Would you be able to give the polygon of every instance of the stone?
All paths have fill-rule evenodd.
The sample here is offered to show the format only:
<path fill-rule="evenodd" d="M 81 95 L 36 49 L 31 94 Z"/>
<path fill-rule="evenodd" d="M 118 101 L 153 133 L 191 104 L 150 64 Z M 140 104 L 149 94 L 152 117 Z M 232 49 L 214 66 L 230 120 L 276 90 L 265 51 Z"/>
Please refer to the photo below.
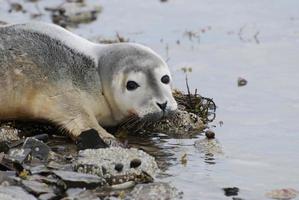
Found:
<path fill-rule="evenodd" d="M 3 153 L 7 153 L 8 152 L 10 148 L 8 142 L 6 141 L 0 141 L 0 153 L 3 152 Z"/>
<path fill-rule="evenodd" d="M 265 194 L 269 198 L 280 200 L 288 200 L 296 198 L 299 193 L 299 191 L 296 190 L 292 188 L 282 188 L 284 189 L 279 189 L 273 190 Z"/>
<path fill-rule="evenodd" d="M 105 185 L 106 183 L 105 179 L 102 178 L 95 175 L 82 173 L 68 171 L 54 170 L 53 173 L 57 176 L 66 184 L 68 188 L 85 188 L 92 189 L 101 186 Z"/>
<path fill-rule="evenodd" d="M 225 196 L 237 196 L 239 192 L 239 188 L 235 187 L 226 187 L 228 188 L 223 188 L 223 189 Z"/>
<path fill-rule="evenodd" d="M 9 156 L 14 159 L 21 163 L 22 163 L 30 158 L 29 157 L 29 156 L 31 152 L 31 149 L 27 148 L 26 149 L 22 148 L 20 149 L 11 149 L 9 153 Z"/>
<path fill-rule="evenodd" d="M 86 200 L 91 200 L 89 199 L 96 200 L 100 200 L 99 196 L 98 198 L 97 195 L 91 190 L 87 190 L 79 188 L 71 188 L 67 190 L 66 193 L 68 197 L 67 198 L 71 200 L 77 200 L 75 199 Z"/>
<path fill-rule="evenodd" d="M 155 158 L 141 150 L 138 150 L 134 148 L 126 149 L 118 147 L 109 147 L 111 148 L 99 149 L 87 149 L 79 152 L 78 160 L 74 164 L 74 169 L 77 171 L 86 173 L 95 174 L 101 177 L 108 177 L 121 176 L 140 175 L 143 171 L 150 176 L 155 178 L 155 174 L 159 171 Z M 121 172 L 115 169 L 115 164 L 120 163 L 124 166 Z"/>
<path fill-rule="evenodd" d="M 176 188 L 167 183 L 161 182 L 154 182 L 156 183 L 142 184 L 138 185 L 134 187 L 134 189 L 124 198 L 127 200 L 131 199 L 134 200 L 172 200 L 182 199 L 183 197 L 183 193 L 178 191 Z"/>
<path fill-rule="evenodd" d="M 33 138 L 27 138 L 24 143 L 23 146 L 24 149 L 28 148 L 31 149 L 32 153 L 31 155 L 43 161 L 47 161 L 49 155 L 50 149 L 50 147 L 41 141 Z"/>
<path fill-rule="evenodd" d="M 46 193 L 53 193 L 53 189 L 49 186 L 47 184 L 36 181 L 22 180 L 21 183 L 25 190 L 26 190 L 30 193 L 37 195 L 38 195 Z"/>
<path fill-rule="evenodd" d="M 15 186 L 8 186 L 6 187 L 0 186 L 0 199 L 3 200 L 37 200 L 34 196 L 28 193 L 23 189 L 21 187 Z"/>

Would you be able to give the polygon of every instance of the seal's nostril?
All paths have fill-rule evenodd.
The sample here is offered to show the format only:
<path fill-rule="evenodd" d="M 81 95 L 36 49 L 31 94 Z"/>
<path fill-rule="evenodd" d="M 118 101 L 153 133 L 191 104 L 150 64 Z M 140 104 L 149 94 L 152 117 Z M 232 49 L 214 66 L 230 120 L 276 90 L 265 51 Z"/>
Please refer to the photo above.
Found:
<path fill-rule="evenodd" d="M 161 110 L 164 111 L 165 111 L 165 110 L 167 106 L 167 100 L 166 102 L 161 104 L 157 102 L 156 103 Z"/>

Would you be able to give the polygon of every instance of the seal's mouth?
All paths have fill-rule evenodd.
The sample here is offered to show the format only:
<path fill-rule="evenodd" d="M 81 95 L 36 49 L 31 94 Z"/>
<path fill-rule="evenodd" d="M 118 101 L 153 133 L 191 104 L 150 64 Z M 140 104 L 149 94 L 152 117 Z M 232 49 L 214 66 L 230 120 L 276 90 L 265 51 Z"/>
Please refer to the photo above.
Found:
<path fill-rule="evenodd" d="M 136 114 L 133 114 L 128 117 L 119 124 L 119 128 L 127 130 L 131 132 L 138 132 L 145 128 L 150 126 L 163 120 L 172 118 L 172 117 L 176 116 L 177 110 L 167 110 L 165 111 L 158 112 L 152 113 L 150 113 L 142 117 L 140 117 Z"/>

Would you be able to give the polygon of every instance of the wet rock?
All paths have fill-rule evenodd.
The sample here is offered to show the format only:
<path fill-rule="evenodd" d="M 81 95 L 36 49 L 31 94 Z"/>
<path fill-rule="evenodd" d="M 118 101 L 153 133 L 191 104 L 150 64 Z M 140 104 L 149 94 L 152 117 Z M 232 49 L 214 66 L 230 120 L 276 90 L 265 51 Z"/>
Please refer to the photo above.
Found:
<path fill-rule="evenodd" d="M 49 168 L 48 170 L 47 167 L 44 165 L 36 165 L 38 166 L 34 166 L 30 168 L 31 173 L 34 174 L 49 174 L 50 172 Z"/>
<path fill-rule="evenodd" d="M 195 148 L 201 152 L 199 153 L 215 155 L 223 154 L 222 148 L 219 142 L 215 139 L 211 140 L 212 139 L 203 138 L 202 139 L 196 140 L 194 144 Z"/>
<path fill-rule="evenodd" d="M 14 149 L 10 150 L 9 155 L 12 158 L 16 160 L 21 163 L 22 163 L 30 158 L 29 157 L 29 156 L 31 152 L 31 149 L 25 148 L 27 149 L 20 148 L 22 149 Z"/>
<path fill-rule="evenodd" d="M 21 183 L 25 190 L 26 190 L 30 193 L 35 194 L 33 195 L 38 195 L 46 193 L 53 193 L 53 189 L 49 186 L 47 184 L 36 181 L 34 181 L 22 180 Z"/>
<path fill-rule="evenodd" d="M 12 11 L 18 12 L 23 11 L 24 13 L 23 6 L 19 3 L 11 3 L 10 6 L 9 12 L 13 12 Z"/>
<path fill-rule="evenodd" d="M 21 188 L 22 187 L 14 186 L 8 186 L 6 187 L 0 186 L 0 199 L 3 200 L 36 200 L 36 198 L 32 195 L 28 193 Z"/>
<path fill-rule="evenodd" d="M 62 199 L 58 197 L 60 196 L 58 196 L 54 193 L 45 193 L 38 196 L 38 198 L 40 200 L 49 200 Z"/>
<path fill-rule="evenodd" d="M 0 185 L 7 185 L 5 186 L 10 185 L 14 185 L 15 183 L 15 181 L 9 176 L 7 172 L 0 171 Z"/>
<path fill-rule="evenodd" d="M 143 177 L 145 182 L 152 181 L 152 177 L 154 177 L 158 170 L 157 164 L 154 158 L 143 151 L 132 148 L 131 149 L 127 149 L 116 147 L 111 147 L 104 149 L 88 149 L 79 152 L 79 156 L 77 160 L 74 165 L 74 169 L 77 171 L 86 173 L 95 174 L 101 177 L 108 178 L 111 182 L 116 183 L 119 181 L 121 183 L 128 181 L 140 181 Z M 123 166 L 122 172 L 115 169 L 115 164 L 120 162 Z"/>
<path fill-rule="evenodd" d="M 214 139 L 215 137 L 215 133 L 211 130 L 207 130 L 206 129 L 205 134 L 208 139 Z"/>
<path fill-rule="evenodd" d="M 49 155 L 50 149 L 46 144 L 39 140 L 32 138 L 27 138 L 24 143 L 23 146 L 24 149 L 29 148 L 27 149 L 31 149 L 31 154 L 32 156 L 37 158 L 43 161 L 47 161 Z"/>
<path fill-rule="evenodd" d="M 7 125 L 1 125 L 0 130 L 0 141 L 15 141 L 20 140 L 20 138 L 18 134 L 19 132 L 18 130 Z"/>
<path fill-rule="evenodd" d="M 95 175 L 88 174 L 75 172 L 67 171 L 62 171 L 54 170 L 53 173 L 61 179 L 65 183 L 68 188 L 86 188 L 90 189 L 95 188 L 99 186 L 102 186 L 106 184 L 106 181 L 102 178 Z"/>
<path fill-rule="evenodd" d="M 53 23 L 57 24 L 64 27 L 69 26 L 75 26 L 81 23 L 88 23 L 93 21 L 97 19 L 98 14 L 100 13 L 102 9 L 98 4 L 92 5 L 87 5 L 83 3 L 79 2 L 68 2 L 70 3 L 65 3 L 53 8 L 44 8 L 48 11 L 52 12 L 52 19 Z"/>
<path fill-rule="evenodd" d="M 41 141 L 45 143 L 46 142 L 49 140 L 49 135 L 47 134 L 38 134 L 38 135 L 31 137 L 33 138 Z"/>
<path fill-rule="evenodd" d="M 10 157 L 9 156 L 2 153 L 0 153 L 0 170 L 7 171 L 7 170 L 10 171 L 14 171 L 18 173 L 18 174 L 24 170 L 24 168 L 21 163 L 14 159 Z"/>
<path fill-rule="evenodd" d="M 125 199 L 144 200 L 167 200 L 171 199 L 172 200 L 180 199 L 184 198 L 182 192 L 180 192 L 174 187 L 167 183 L 157 182 L 156 183 L 142 184 L 135 186 L 135 187 L 125 198 Z"/>
<path fill-rule="evenodd" d="M 7 153 L 9 150 L 10 149 L 8 141 L 0 141 L 0 153 L 3 152 L 3 153 Z"/>
<path fill-rule="evenodd" d="M 66 191 L 67 196 L 68 196 L 67 198 L 71 200 L 79 199 L 82 200 L 89 200 L 91 199 L 96 200 L 100 200 L 94 192 L 90 190 L 86 190 L 78 188 L 71 188 Z"/>
<path fill-rule="evenodd" d="M 247 80 L 243 78 L 239 77 L 238 80 L 238 87 L 241 87 L 247 85 Z"/>
<path fill-rule="evenodd" d="M 296 190 L 292 188 L 286 188 L 282 189 L 279 189 L 273 190 L 267 193 L 266 192 L 266 196 L 273 199 L 282 200 L 288 200 L 296 198 L 299 193 L 299 191 Z"/>
<path fill-rule="evenodd" d="M 228 188 L 223 188 L 223 189 L 225 196 L 237 196 L 239 191 L 239 188 L 235 187 L 226 187 Z"/>
<path fill-rule="evenodd" d="M 108 146 L 99 136 L 98 132 L 96 130 L 92 129 L 85 131 L 80 134 L 76 143 L 78 148 L 78 150 L 90 149 L 107 148 Z"/>

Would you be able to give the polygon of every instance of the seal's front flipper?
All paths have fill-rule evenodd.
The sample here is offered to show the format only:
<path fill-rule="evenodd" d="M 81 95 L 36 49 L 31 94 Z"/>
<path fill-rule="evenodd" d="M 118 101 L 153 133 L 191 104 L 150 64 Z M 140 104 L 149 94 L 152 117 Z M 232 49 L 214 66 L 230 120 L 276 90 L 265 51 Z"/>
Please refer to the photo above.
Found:
<path fill-rule="evenodd" d="M 91 149 L 106 148 L 110 146 L 101 138 L 96 130 L 92 129 L 89 130 L 83 131 L 79 136 L 76 141 L 76 143 L 78 150 Z"/>

